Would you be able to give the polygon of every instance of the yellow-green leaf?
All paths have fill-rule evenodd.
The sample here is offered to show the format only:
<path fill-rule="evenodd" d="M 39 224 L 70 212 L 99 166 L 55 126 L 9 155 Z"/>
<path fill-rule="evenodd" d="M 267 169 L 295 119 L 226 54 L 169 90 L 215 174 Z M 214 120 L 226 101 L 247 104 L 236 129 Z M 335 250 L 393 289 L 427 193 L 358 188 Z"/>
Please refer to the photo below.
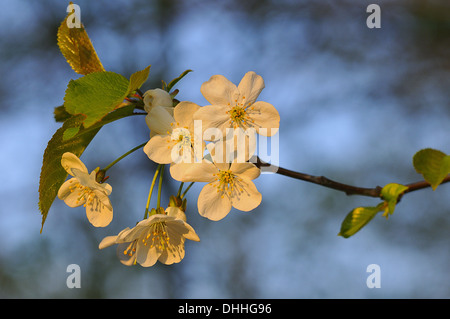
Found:
<path fill-rule="evenodd" d="M 383 215 L 387 218 L 389 214 L 391 215 L 394 213 L 395 207 L 398 201 L 399 196 L 403 194 L 408 188 L 408 187 L 403 185 L 394 183 L 390 183 L 383 187 L 381 191 L 381 195 L 384 200 L 385 200 L 387 204 L 384 212 Z"/>
<path fill-rule="evenodd" d="M 58 28 L 57 37 L 57 42 L 61 52 L 75 72 L 84 75 L 94 72 L 104 71 L 104 68 L 98 56 L 86 31 L 82 23 L 80 28 L 73 27 L 69 28 L 67 24 L 67 19 L 71 14 L 70 12 Z"/>
<path fill-rule="evenodd" d="M 64 106 L 66 111 L 73 115 L 84 114 L 86 117 L 83 123 L 86 128 L 101 120 L 105 115 L 112 111 L 121 103 L 128 94 L 129 81 L 121 75 L 113 72 L 108 72 L 97 72 L 86 75 L 76 80 L 71 80 L 68 85 L 64 99 Z"/>
<path fill-rule="evenodd" d="M 64 99 L 64 112 L 68 113 L 72 115 L 82 114 L 86 116 L 83 124 L 86 129 L 101 120 L 105 116 L 112 111 L 123 106 L 123 102 L 126 97 L 141 86 L 148 78 L 150 66 L 143 70 L 138 71 L 131 75 L 130 80 L 119 74 L 107 71 L 91 73 L 80 78 L 69 82 Z"/>
<path fill-rule="evenodd" d="M 186 70 L 176 78 L 171 81 L 167 86 L 165 89 L 168 91 L 169 91 L 184 77 L 189 73 L 193 71 L 189 69 L 187 70 Z"/>
<path fill-rule="evenodd" d="M 377 213 L 383 210 L 383 203 L 382 203 L 375 207 L 359 207 L 352 210 L 346 217 L 342 223 L 340 231 L 338 235 L 347 238 L 353 235 L 359 231 L 363 227 L 374 218 Z"/>
<path fill-rule="evenodd" d="M 152 66 L 147 66 L 144 70 L 138 71 L 131 75 L 129 83 L 128 92 L 130 93 L 140 88 L 147 79 L 149 75 L 150 67 Z"/>
<path fill-rule="evenodd" d="M 438 186 L 450 172 L 450 157 L 441 151 L 429 148 L 418 151 L 413 158 L 413 163 L 414 167 L 418 173 L 422 174 L 424 178 L 431 186 L 434 191 Z"/>

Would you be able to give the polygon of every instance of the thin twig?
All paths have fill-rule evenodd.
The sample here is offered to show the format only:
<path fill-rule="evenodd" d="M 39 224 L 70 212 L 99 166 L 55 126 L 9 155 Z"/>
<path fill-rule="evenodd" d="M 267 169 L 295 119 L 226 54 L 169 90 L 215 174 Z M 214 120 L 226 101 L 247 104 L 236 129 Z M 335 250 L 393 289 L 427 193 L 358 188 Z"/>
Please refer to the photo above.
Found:
<path fill-rule="evenodd" d="M 382 187 L 378 186 L 371 188 L 358 187 L 334 181 L 324 176 L 316 176 L 294 171 L 280 167 L 277 168 L 279 169 L 275 169 L 276 173 L 282 175 L 312 183 L 336 190 L 341 191 L 348 195 L 358 195 L 372 197 L 381 197 L 381 193 Z M 422 189 L 427 188 L 431 186 L 428 182 L 424 181 L 420 181 L 418 182 L 412 183 L 405 185 L 409 188 L 403 193 L 407 193 Z M 258 168 L 270 166 L 272 165 L 264 162 L 257 158 L 257 162 L 255 164 Z M 450 182 L 450 175 L 448 175 L 442 182 L 441 184 L 445 183 Z"/>

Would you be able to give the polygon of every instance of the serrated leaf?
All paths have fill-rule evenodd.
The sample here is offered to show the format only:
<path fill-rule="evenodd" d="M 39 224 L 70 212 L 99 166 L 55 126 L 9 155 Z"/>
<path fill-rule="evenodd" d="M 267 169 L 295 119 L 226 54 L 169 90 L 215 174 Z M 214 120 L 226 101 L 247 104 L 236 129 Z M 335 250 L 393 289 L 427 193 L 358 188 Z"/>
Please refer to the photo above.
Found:
<path fill-rule="evenodd" d="M 169 91 L 185 76 L 189 73 L 193 71 L 189 69 L 185 71 L 184 71 L 181 75 L 171 81 L 167 86 L 166 90 Z"/>
<path fill-rule="evenodd" d="M 382 198 L 386 201 L 387 204 L 383 216 L 388 217 L 388 214 L 392 215 L 394 213 L 395 207 L 398 201 L 399 196 L 403 194 L 408 188 L 408 187 L 403 185 L 394 183 L 391 183 L 386 185 L 382 188 L 381 193 Z"/>
<path fill-rule="evenodd" d="M 70 118 L 65 121 L 61 128 L 57 130 L 49 142 L 43 156 L 43 162 L 41 170 L 39 188 L 39 201 L 38 205 L 42 215 L 42 227 L 43 227 L 50 208 L 55 198 L 60 187 L 67 177 L 67 173 L 61 165 L 61 157 L 64 152 L 71 152 L 80 157 L 86 148 L 98 132 L 101 127 L 109 123 L 130 115 L 133 113 L 134 105 L 129 105 L 113 112 L 104 117 L 102 121 L 95 124 L 88 128 L 79 129 L 83 121 L 84 115 L 77 115 Z M 74 128 L 78 129 L 76 135 L 66 140 L 63 139 L 64 134 Z"/>
<path fill-rule="evenodd" d="M 98 129 L 91 131 L 91 134 L 86 134 L 78 138 L 74 138 L 64 141 L 63 139 L 63 135 L 66 130 L 71 128 L 78 127 L 82 124 L 84 117 L 83 115 L 78 115 L 66 120 L 60 129 L 58 129 L 49 142 L 44 153 L 43 164 L 41 170 L 39 188 L 39 206 L 42 216 L 42 228 L 45 221 L 49 210 L 55 198 L 60 187 L 66 178 L 67 177 L 67 173 L 61 165 L 61 157 L 64 152 L 71 152 L 78 156 L 82 154 L 84 150 L 98 131 Z"/>
<path fill-rule="evenodd" d="M 57 34 L 57 42 L 61 52 L 74 71 L 80 74 L 85 75 L 95 72 L 105 71 L 104 70 L 103 66 L 83 25 L 79 28 L 74 27 L 70 29 L 67 24 L 67 20 L 71 13 L 69 13 L 59 27 Z"/>
<path fill-rule="evenodd" d="M 71 114 L 66 111 L 64 105 L 60 105 L 62 106 L 55 107 L 54 112 L 54 118 L 56 122 L 63 122 L 72 116 Z"/>
<path fill-rule="evenodd" d="M 80 131 L 81 127 L 82 126 L 77 126 L 79 127 L 70 127 L 66 129 L 63 133 L 63 141 L 64 141 L 68 140 L 72 138 Z"/>
<path fill-rule="evenodd" d="M 84 127 L 89 127 L 99 121 L 111 111 L 124 105 L 123 101 L 128 95 L 140 87 L 147 79 L 149 74 L 150 66 L 143 70 L 135 72 L 129 80 L 117 73 L 107 71 L 92 73 L 76 80 L 71 80 L 68 85 L 64 99 L 65 100 L 64 107 L 65 112 L 73 115 L 84 114 L 86 117 L 83 123 Z"/>
<path fill-rule="evenodd" d="M 71 80 L 68 85 L 64 99 L 65 110 L 72 115 L 84 114 L 86 117 L 83 123 L 86 128 L 101 120 L 107 114 L 115 109 L 125 98 L 128 94 L 129 81 L 121 75 L 113 72 L 109 72 L 105 71 L 88 74 L 83 77 L 76 80 Z"/>
<path fill-rule="evenodd" d="M 342 223 L 340 231 L 338 235 L 347 238 L 353 235 L 359 231 L 363 227 L 375 217 L 375 215 L 383 209 L 383 203 L 375 207 L 359 207 L 352 210 L 346 217 Z"/>
<path fill-rule="evenodd" d="M 147 66 L 144 70 L 138 71 L 131 75 L 129 83 L 128 92 L 130 93 L 140 88 L 148 78 L 150 69 L 151 66 Z"/>
<path fill-rule="evenodd" d="M 427 148 L 419 151 L 414 155 L 413 159 L 413 163 L 414 167 L 418 173 L 422 174 L 424 178 L 431 186 L 434 191 L 438 186 L 450 172 L 450 157 L 444 153 L 438 150 Z"/>

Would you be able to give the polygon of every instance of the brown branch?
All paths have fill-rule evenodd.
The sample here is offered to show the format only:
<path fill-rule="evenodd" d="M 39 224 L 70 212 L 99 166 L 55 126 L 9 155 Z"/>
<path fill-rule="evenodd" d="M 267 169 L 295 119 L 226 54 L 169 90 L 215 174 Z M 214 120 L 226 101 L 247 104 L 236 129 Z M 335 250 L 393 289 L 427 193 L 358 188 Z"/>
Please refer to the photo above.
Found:
<path fill-rule="evenodd" d="M 427 188 L 432 186 L 427 182 L 425 181 L 421 181 L 419 182 L 413 183 L 405 185 L 406 186 L 409 188 L 403 193 L 407 193 L 422 189 Z M 447 175 L 444 179 L 440 184 L 444 184 L 445 183 L 450 182 L 450 175 Z"/>
<path fill-rule="evenodd" d="M 294 171 L 280 167 L 274 170 L 278 174 L 312 183 L 336 190 L 341 191 L 348 195 L 358 195 L 372 197 L 381 197 L 381 193 L 382 187 L 378 186 L 371 188 L 358 187 L 334 181 L 324 176 L 316 176 Z M 427 188 L 431 186 L 428 182 L 424 181 L 420 181 L 418 182 L 412 183 L 405 185 L 409 188 L 403 193 L 407 193 L 422 189 Z M 272 166 L 272 165 L 262 161 L 258 158 L 255 164 L 258 168 Z M 441 185 L 445 183 L 450 182 L 450 174 L 442 181 Z"/>

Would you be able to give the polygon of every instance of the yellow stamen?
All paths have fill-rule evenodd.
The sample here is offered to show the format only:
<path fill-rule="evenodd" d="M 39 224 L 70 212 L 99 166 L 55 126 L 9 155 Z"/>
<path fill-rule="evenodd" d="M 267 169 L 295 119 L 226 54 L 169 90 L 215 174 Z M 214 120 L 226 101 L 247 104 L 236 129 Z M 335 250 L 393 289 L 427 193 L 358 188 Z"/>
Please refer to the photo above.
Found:
<path fill-rule="evenodd" d="M 146 246 L 151 237 L 151 240 L 150 247 L 156 247 L 160 250 L 166 249 L 170 250 L 169 244 L 169 240 L 170 240 L 167 234 L 167 227 L 165 223 L 166 222 L 159 222 L 152 225 L 151 224 L 151 229 L 149 233 L 142 240 L 142 241 Z"/>

